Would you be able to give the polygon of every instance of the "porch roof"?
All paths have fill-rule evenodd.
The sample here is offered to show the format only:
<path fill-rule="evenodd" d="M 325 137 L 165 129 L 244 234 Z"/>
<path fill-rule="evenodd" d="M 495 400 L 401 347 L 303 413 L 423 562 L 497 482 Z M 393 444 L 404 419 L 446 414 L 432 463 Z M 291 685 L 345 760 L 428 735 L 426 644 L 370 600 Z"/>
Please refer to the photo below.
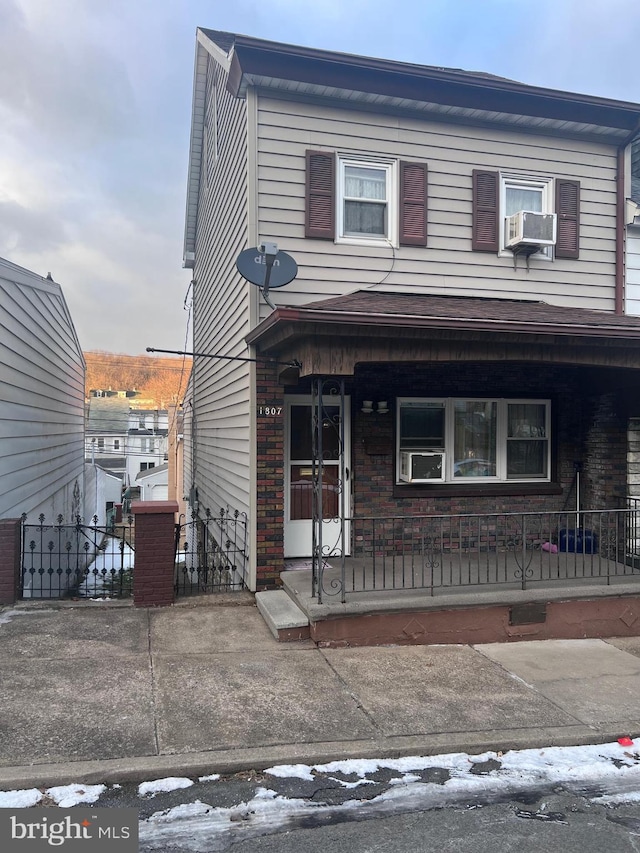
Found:
<path fill-rule="evenodd" d="M 640 368 L 640 317 L 623 316 L 603 311 L 552 305 L 539 301 L 528 300 L 426 295 L 361 290 L 347 295 L 309 303 L 298 307 L 278 307 L 246 337 L 262 353 L 299 360 L 302 376 L 320 372 L 351 374 L 356 361 L 447 359 L 444 351 L 434 355 L 434 343 L 449 340 L 475 342 L 466 356 L 457 348 L 457 360 L 463 358 L 543 360 Z"/>

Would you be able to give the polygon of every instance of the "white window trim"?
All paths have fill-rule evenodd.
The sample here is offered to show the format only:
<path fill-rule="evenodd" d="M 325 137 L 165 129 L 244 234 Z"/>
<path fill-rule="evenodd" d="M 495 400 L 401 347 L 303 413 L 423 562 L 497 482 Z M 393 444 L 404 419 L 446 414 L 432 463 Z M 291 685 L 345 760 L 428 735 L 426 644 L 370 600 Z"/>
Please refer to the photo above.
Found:
<path fill-rule="evenodd" d="M 540 188 L 542 192 L 542 213 L 555 213 L 554 179 L 550 177 L 519 175 L 500 172 L 499 224 L 499 256 L 513 258 L 513 253 L 506 248 L 506 203 L 506 192 L 507 186 L 516 185 L 533 188 Z M 547 261 L 553 261 L 553 247 L 547 246 L 531 256 L 536 259 Z"/>
<path fill-rule="evenodd" d="M 399 478 L 400 466 L 400 412 L 402 404 L 406 402 L 415 402 L 444 403 L 445 413 L 445 437 L 444 441 L 445 463 L 445 484 L 451 485 L 460 484 L 480 484 L 493 483 L 498 484 L 547 483 L 551 481 L 551 448 L 552 444 L 551 425 L 551 403 L 550 399 L 526 398 L 458 397 L 449 398 L 407 397 L 398 397 L 396 403 L 396 483 L 407 485 Z M 496 444 L 496 475 L 479 477 L 454 477 L 455 456 L 454 451 L 455 438 L 454 433 L 455 425 L 454 410 L 456 402 L 497 403 Z M 508 408 L 512 404 L 536 404 L 545 406 L 545 438 L 547 442 L 546 477 L 520 478 L 507 477 Z M 429 448 L 416 448 L 415 452 L 423 451 L 428 452 Z"/>
<path fill-rule="evenodd" d="M 338 167 L 336 171 L 337 184 L 336 191 L 336 244 L 343 244 L 387 247 L 391 245 L 397 248 L 398 244 L 399 223 L 398 218 L 398 175 L 397 160 L 379 160 L 338 155 Z M 343 193 L 346 165 L 365 168 L 382 169 L 386 170 L 387 208 L 387 234 L 385 238 L 377 236 L 370 237 L 364 236 L 344 235 L 344 197 Z"/>

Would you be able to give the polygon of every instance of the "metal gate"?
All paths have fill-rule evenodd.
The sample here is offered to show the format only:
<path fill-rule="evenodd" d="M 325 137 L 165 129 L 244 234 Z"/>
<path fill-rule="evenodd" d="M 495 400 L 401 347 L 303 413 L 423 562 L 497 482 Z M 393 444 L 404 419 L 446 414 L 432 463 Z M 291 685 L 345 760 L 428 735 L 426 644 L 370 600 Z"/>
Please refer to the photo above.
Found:
<path fill-rule="evenodd" d="M 207 509 L 203 518 L 198 518 L 194 512 L 190 521 L 176 525 L 176 557 L 175 586 L 176 596 L 243 590 L 245 585 L 247 554 L 247 515 L 236 510 L 221 509 L 216 517 Z"/>
<path fill-rule="evenodd" d="M 37 524 L 27 523 L 27 516 L 22 516 L 22 545 L 21 594 L 23 598 L 114 598 L 127 597 L 132 594 L 132 576 L 134 560 L 134 538 L 133 517 L 129 516 L 124 522 L 101 526 L 97 524 L 98 518 L 94 516 L 91 524 L 85 524 L 78 515 L 74 524 L 64 523 L 63 516 L 57 516 L 55 523 L 48 523 L 42 513 Z"/>

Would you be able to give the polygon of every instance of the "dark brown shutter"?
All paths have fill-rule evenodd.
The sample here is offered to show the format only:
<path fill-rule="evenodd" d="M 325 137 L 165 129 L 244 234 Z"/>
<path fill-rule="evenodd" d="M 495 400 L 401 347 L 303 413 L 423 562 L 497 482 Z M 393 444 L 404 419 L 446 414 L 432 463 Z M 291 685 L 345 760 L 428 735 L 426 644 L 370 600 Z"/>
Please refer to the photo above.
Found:
<path fill-rule="evenodd" d="M 330 152 L 308 151 L 306 153 L 306 200 L 305 223 L 305 236 L 324 239 L 334 239 L 335 233 L 335 155 Z"/>
<path fill-rule="evenodd" d="M 579 219 L 580 197 L 580 182 L 571 180 L 556 180 L 556 201 L 557 229 L 555 255 L 558 258 L 578 259 L 579 255 Z"/>
<path fill-rule="evenodd" d="M 400 220 L 400 245 L 426 246 L 427 242 L 427 165 L 423 163 L 414 163 L 400 161 L 400 189 L 399 198 Z"/>
<path fill-rule="evenodd" d="M 499 252 L 499 176 L 497 172 L 473 170 L 472 233 L 472 249 L 476 251 Z"/>

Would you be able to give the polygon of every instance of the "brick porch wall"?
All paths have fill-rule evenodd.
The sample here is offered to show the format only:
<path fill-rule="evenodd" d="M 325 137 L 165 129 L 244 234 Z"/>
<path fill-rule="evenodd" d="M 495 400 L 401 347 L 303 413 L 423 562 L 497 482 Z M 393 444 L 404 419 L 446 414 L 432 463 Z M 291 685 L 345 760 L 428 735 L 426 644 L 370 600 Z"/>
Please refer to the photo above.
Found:
<path fill-rule="evenodd" d="M 584 461 L 581 489 L 583 507 L 592 509 L 621 507 L 626 488 L 626 421 L 617 413 L 619 398 L 613 393 L 585 398 L 583 371 L 571 367 L 538 365 L 533 372 L 531 366 L 518 364 L 490 365 L 449 364 L 443 365 L 383 365 L 359 368 L 356 378 L 357 393 L 352 401 L 353 421 L 352 461 L 355 514 L 363 516 L 559 511 L 575 508 L 574 461 Z M 395 468 L 395 396 L 488 396 L 493 396 L 500 397 L 552 399 L 552 419 L 558 464 L 557 477 L 562 489 L 560 494 L 430 496 L 426 490 L 416 486 L 415 496 L 394 494 Z M 389 400 L 390 413 L 386 415 L 361 413 L 362 399 Z"/>
<path fill-rule="evenodd" d="M 609 392 L 591 400 L 592 418 L 587 437 L 585 461 L 586 489 L 582 490 L 581 502 L 587 508 L 600 509 L 624 506 L 628 490 L 627 481 L 627 420 L 617 395 Z"/>
<path fill-rule="evenodd" d="M 276 366 L 258 365 L 256 372 L 257 429 L 257 505 L 256 532 L 257 536 L 256 557 L 257 570 L 256 591 L 275 588 L 284 564 L 283 529 L 284 505 L 284 431 L 285 423 L 284 390 L 277 380 Z M 276 408 L 276 414 L 261 414 L 260 407 L 271 409 Z"/>

